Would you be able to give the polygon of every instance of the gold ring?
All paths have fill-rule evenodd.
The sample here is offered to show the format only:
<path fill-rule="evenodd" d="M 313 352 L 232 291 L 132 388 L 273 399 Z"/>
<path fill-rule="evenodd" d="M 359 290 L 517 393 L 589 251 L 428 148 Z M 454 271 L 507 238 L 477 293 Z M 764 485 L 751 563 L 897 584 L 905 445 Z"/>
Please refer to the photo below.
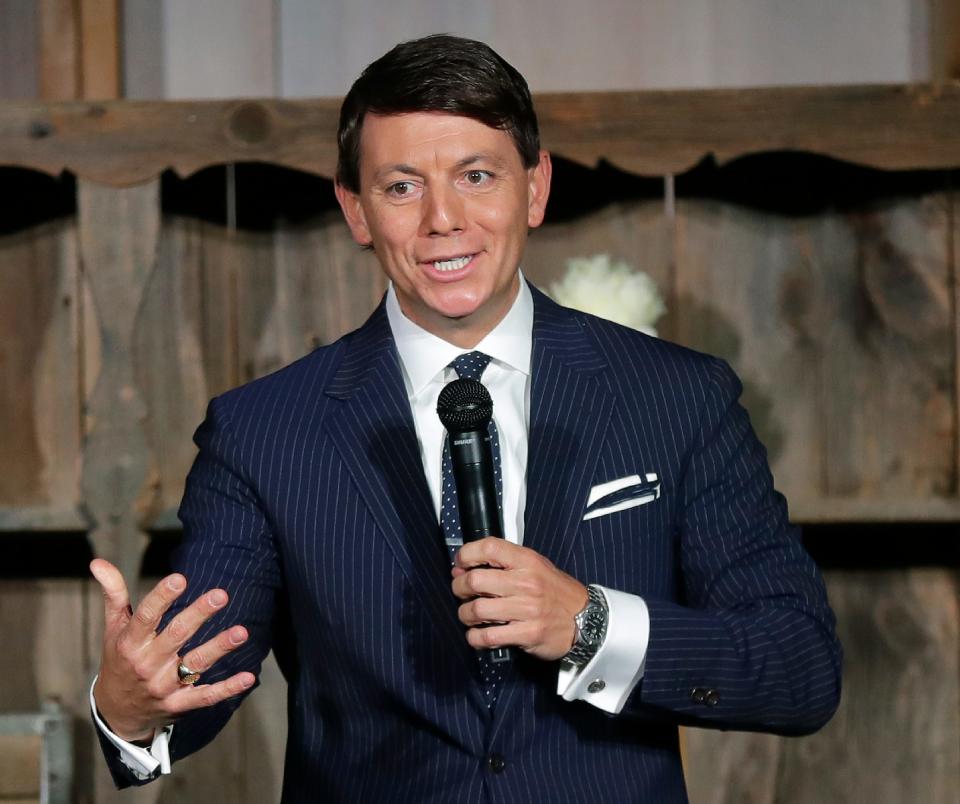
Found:
<path fill-rule="evenodd" d="M 177 672 L 179 683 L 185 686 L 194 686 L 199 679 L 201 674 L 190 669 L 181 660 L 177 667 Z"/>

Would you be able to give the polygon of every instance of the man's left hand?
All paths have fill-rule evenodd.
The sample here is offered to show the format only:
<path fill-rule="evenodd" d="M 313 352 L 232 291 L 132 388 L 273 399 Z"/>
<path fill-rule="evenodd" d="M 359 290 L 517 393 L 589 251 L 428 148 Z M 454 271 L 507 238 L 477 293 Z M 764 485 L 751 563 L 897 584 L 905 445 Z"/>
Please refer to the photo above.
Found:
<path fill-rule="evenodd" d="M 465 544 L 457 554 L 453 574 L 452 590 L 464 602 L 459 609 L 459 619 L 468 627 L 467 640 L 474 649 L 515 646 L 543 660 L 558 660 L 570 650 L 575 637 L 575 615 L 585 607 L 588 599 L 587 588 L 574 578 L 559 570 L 547 559 L 533 550 L 513 544 L 501 538 L 490 537 Z M 494 623 L 485 627 L 478 627 L 485 623 Z"/>

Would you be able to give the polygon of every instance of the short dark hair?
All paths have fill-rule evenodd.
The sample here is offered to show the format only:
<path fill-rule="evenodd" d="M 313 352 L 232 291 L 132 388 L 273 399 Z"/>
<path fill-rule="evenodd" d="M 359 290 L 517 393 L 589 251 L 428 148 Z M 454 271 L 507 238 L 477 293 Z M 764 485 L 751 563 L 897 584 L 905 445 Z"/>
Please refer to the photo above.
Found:
<path fill-rule="evenodd" d="M 399 44 L 368 66 L 354 83 L 343 102 L 339 120 L 337 181 L 352 192 L 359 192 L 359 146 L 363 120 L 367 113 L 390 115 L 417 112 L 439 112 L 468 117 L 508 133 L 513 138 L 525 168 L 535 167 L 539 160 L 539 129 L 528 86 L 522 75 L 487 45 L 481 42 L 445 34 L 437 34 Z"/>

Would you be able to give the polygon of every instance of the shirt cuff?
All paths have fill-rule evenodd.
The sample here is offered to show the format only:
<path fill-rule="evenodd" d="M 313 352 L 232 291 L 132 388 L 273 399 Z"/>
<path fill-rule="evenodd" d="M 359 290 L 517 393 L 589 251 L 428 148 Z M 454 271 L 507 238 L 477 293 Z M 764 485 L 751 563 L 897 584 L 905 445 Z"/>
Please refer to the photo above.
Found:
<path fill-rule="evenodd" d="M 138 780 L 147 780 L 155 777 L 158 767 L 160 774 L 171 774 L 171 765 L 169 751 L 169 739 L 172 733 L 173 724 L 155 730 L 150 749 L 138 746 L 124 740 L 111 731 L 99 715 L 94 696 L 94 689 L 98 676 L 94 676 L 89 693 L 89 698 L 92 715 L 98 729 L 119 751 L 120 760 Z"/>
<path fill-rule="evenodd" d="M 610 713 L 618 714 L 643 674 L 649 638 L 650 625 L 648 608 L 644 600 L 638 596 L 597 586 L 605 596 L 609 609 L 607 629 L 603 644 L 588 664 L 579 668 L 567 662 L 561 662 L 558 678 L 557 692 L 567 701 L 582 700 Z"/>

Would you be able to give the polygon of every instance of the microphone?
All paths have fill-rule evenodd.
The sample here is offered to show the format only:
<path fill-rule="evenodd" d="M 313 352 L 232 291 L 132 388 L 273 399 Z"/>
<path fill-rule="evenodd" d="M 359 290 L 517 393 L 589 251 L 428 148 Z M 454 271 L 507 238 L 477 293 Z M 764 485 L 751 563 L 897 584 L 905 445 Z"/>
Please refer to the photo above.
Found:
<path fill-rule="evenodd" d="M 446 385 L 438 397 L 437 412 L 441 422 L 449 434 L 449 447 L 456 488 L 461 528 L 465 542 L 492 536 L 502 537 L 503 531 L 497 496 L 489 426 L 492 416 L 493 402 L 487 389 L 482 383 L 471 379 L 457 379 Z"/>
<path fill-rule="evenodd" d="M 497 494 L 489 425 L 492 415 L 493 403 L 487 388 L 477 380 L 462 378 L 448 383 L 440 392 L 437 404 L 437 412 L 441 422 L 447 431 L 462 533 L 465 542 L 492 536 L 503 538 L 503 530 Z M 509 647 L 490 649 L 490 659 L 494 662 L 508 661 L 510 657 Z"/>

